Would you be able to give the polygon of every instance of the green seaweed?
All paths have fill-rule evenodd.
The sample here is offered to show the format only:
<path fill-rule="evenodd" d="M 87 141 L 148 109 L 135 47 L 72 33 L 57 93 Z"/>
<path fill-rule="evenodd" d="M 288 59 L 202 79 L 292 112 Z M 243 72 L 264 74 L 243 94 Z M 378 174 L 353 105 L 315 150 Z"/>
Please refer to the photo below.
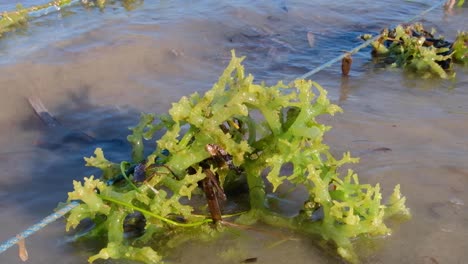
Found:
<path fill-rule="evenodd" d="M 95 7 L 95 6 L 101 9 L 103 9 L 109 1 L 107 0 L 82 0 L 82 4 L 85 6 L 90 7 Z M 144 0 L 121 0 L 121 3 L 124 8 L 128 11 L 135 9 L 138 6 L 142 4 Z"/>
<path fill-rule="evenodd" d="M 288 86 L 280 82 L 270 87 L 262 83 L 256 84 L 252 75 L 245 75 L 241 58 L 236 57 L 233 51 L 232 60 L 212 88 L 203 95 L 195 93 L 173 104 L 168 115 L 143 115 L 139 124 L 132 129 L 132 135 L 127 138 L 134 148 L 131 165 L 146 164 L 145 181 L 105 185 L 106 180 L 119 177 L 125 168 L 120 171 L 118 164 L 107 160 L 100 149 L 96 150 L 96 156 L 86 159 L 88 166 L 95 166 L 103 170 L 104 177 L 100 179 L 91 176 L 82 183 L 74 181 L 74 191 L 69 193 L 68 201 L 81 201 L 67 217 L 67 230 L 75 227 L 86 218 L 94 219 L 98 232 L 90 232 L 88 236 L 99 236 L 107 240 L 107 245 L 97 254 L 89 258 L 90 263 L 97 259 L 120 258 L 136 260 L 146 263 L 162 263 L 170 248 L 175 247 L 188 240 L 212 240 L 228 228 L 234 228 L 232 224 L 226 225 L 229 216 L 223 215 L 223 220 L 214 225 L 207 209 L 200 214 L 194 211 L 198 207 L 191 198 L 204 195 L 197 186 L 205 177 L 203 164 L 211 157 L 206 148 L 207 144 L 216 144 L 232 156 L 232 161 L 239 171 L 233 170 L 227 166 L 210 165 L 210 169 L 217 174 L 227 190 L 233 184 L 244 184 L 248 193 L 249 210 L 232 219 L 239 225 L 252 225 L 258 222 L 315 236 L 334 243 L 338 254 L 347 261 L 354 263 L 360 261 L 354 250 L 352 241 L 361 236 L 380 236 L 389 234 L 390 230 L 384 223 L 385 219 L 397 215 L 409 217 L 410 213 L 400 192 L 400 187 L 396 186 L 387 203 L 383 203 L 379 185 L 361 184 L 356 173 L 349 169 L 345 175 L 339 172 L 342 165 L 359 162 L 348 153 L 337 159 L 331 154 L 327 145 L 323 143 L 323 135 L 332 128 L 320 123 L 315 119 L 322 115 L 333 115 L 342 111 L 340 107 L 329 102 L 325 89 L 315 82 L 304 80 L 297 80 Z M 268 193 L 275 192 L 286 183 L 290 183 L 296 188 L 306 188 L 308 195 L 303 207 L 294 217 L 284 216 L 268 207 L 266 199 Z M 126 238 L 124 229 L 126 216 L 140 212 L 145 218 L 144 234 L 136 238 Z M 142 161 L 144 140 L 156 140 L 156 149 Z M 153 138 L 157 130 L 165 133 L 158 139 Z M 322 218 L 315 217 L 320 209 L 324 213 Z M 289 170 L 282 169 L 286 165 L 291 166 Z M 134 179 L 130 173 L 128 180 Z"/>
<path fill-rule="evenodd" d="M 394 67 L 402 68 L 410 72 L 415 73 L 424 78 L 433 76 L 445 79 L 454 77 L 452 62 L 464 64 L 467 64 L 467 36 L 466 32 L 459 33 L 454 43 L 447 42 L 443 37 L 434 38 L 435 29 L 430 32 L 426 31 L 421 23 L 417 23 L 410 25 L 400 25 L 391 30 L 384 29 L 376 40 L 371 43 L 373 49 L 372 53 L 379 62 L 390 64 Z M 370 35 L 366 34 L 362 39 L 371 39 Z"/>
<path fill-rule="evenodd" d="M 29 16 L 28 14 L 34 11 L 37 11 L 48 8 L 52 6 L 59 8 L 64 6 L 70 4 L 71 0 L 55 0 L 49 2 L 45 4 L 24 8 L 20 3 L 16 7 L 16 11 L 12 11 L 6 12 L 1 13 L 0 24 L 0 36 L 7 32 L 14 30 L 18 26 L 26 24 L 28 22 Z"/>
<path fill-rule="evenodd" d="M 462 32 L 458 33 L 457 37 L 454 43 L 453 44 L 454 53 L 453 54 L 453 58 L 455 62 L 465 65 L 468 65 L 468 32 Z"/>

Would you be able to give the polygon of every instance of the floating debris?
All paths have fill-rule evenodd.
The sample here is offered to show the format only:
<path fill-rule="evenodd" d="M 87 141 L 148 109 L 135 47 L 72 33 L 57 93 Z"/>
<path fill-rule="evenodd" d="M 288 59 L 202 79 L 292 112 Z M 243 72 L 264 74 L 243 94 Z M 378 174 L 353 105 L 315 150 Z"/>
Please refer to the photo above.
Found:
<path fill-rule="evenodd" d="M 19 258 L 24 262 L 28 260 L 29 258 L 29 257 L 25 244 L 25 239 L 19 236 L 16 237 L 19 239 L 19 240 L 17 244 L 19 249 Z"/>
<path fill-rule="evenodd" d="M 307 32 L 307 38 L 309 46 L 312 48 L 315 46 L 315 36 L 312 32 L 308 31 L 310 32 Z"/>

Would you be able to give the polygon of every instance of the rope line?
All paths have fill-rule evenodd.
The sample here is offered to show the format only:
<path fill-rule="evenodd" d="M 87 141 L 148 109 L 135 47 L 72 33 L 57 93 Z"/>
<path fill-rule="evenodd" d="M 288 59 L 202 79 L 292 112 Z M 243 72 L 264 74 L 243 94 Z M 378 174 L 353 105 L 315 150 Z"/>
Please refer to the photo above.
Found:
<path fill-rule="evenodd" d="M 67 213 L 80 204 L 77 202 L 71 202 L 62 208 L 51 214 L 39 222 L 31 226 L 22 232 L 1 244 L 0 247 L 0 254 L 5 251 L 19 242 L 19 240 L 24 239 L 40 230 L 45 227 L 49 224 L 64 216 Z"/>
<path fill-rule="evenodd" d="M 69 212 L 74 208 L 80 204 L 77 202 L 72 202 L 67 205 L 61 208 L 55 212 L 46 217 L 39 222 L 31 226 L 16 236 L 4 242 L 0 246 L 0 254 L 16 244 L 22 239 L 26 238 L 47 226 L 49 224 L 53 222 L 62 217 Z M 339 61 L 349 54 L 355 54 L 360 50 L 366 47 L 379 38 L 380 34 L 366 41 L 352 50 L 337 57 L 306 73 L 297 78 L 305 79 L 317 73 Z M 422 12 L 403 23 L 408 23 L 413 21 L 419 18 L 444 4 L 444 1 L 441 1 Z M 38 17 L 46 15 L 50 12 L 58 11 L 59 9 L 52 6 L 50 9 L 30 12 L 29 15 L 33 17 Z M 71 5 L 79 2 L 79 0 L 74 0 L 68 5 Z"/>
<path fill-rule="evenodd" d="M 53 5 L 49 6 L 49 7 L 38 10 L 35 10 L 28 13 L 28 16 L 31 17 L 36 18 L 44 16 L 61 10 L 62 8 L 78 4 L 82 1 L 80 0 L 73 0 L 68 3 L 63 5 L 60 7 Z"/>

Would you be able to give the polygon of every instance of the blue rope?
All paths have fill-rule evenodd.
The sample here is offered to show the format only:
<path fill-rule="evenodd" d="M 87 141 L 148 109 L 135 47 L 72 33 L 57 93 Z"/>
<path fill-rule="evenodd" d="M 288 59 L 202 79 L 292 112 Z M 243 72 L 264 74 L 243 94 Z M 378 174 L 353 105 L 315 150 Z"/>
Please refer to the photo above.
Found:
<path fill-rule="evenodd" d="M 77 202 L 72 202 L 53 213 L 34 225 L 30 227 L 21 233 L 14 237 L 6 241 L 0 245 L 0 254 L 16 244 L 22 239 L 26 238 L 31 235 L 40 230 L 49 224 L 53 222 L 62 217 L 69 212 L 74 208 L 80 204 Z M 324 69 L 341 60 L 349 54 L 353 54 L 366 47 L 376 40 L 381 36 L 377 35 L 358 46 L 349 52 L 343 54 L 335 58 L 307 73 L 299 77 L 300 78 L 304 79 L 309 77 Z M 411 22 L 415 20 L 429 12 L 441 6 L 445 1 L 441 1 L 408 20 L 405 23 Z M 34 11 L 32 16 L 36 17 L 48 14 L 48 12 L 36 13 L 40 11 Z M 69 4 L 74 4 L 79 2 L 79 0 L 74 0 Z M 53 9 L 57 11 L 57 8 Z"/>
<path fill-rule="evenodd" d="M 60 7 L 53 5 L 50 6 L 46 8 L 29 12 L 27 16 L 32 17 L 36 18 L 50 14 L 61 10 L 61 8 L 62 8 L 80 3 L 82 1 L 80 0 L 72 0 L 71 2 Z"/>
<path fill-rule="evenodd" d="M 26 238 L 40 230 L 49 224 L 53 222 L 62 217 L 74 208 L 80 204 L 77 202 L 71 202 L 62 208 L 51 214 L 39 222 L 28 228 L 14 237 L 6 241 L 0 245 L 0 254 L 16 244 L 22 239 Z"/>
<path fill-rule="evenodd" d="M 2 253 L 19 242 L 19 240 L 23 239 L 35 233 L 51 223 L 62 217 L 69 212 L 79 204 L 78 202 L 72 202 L 67 205 L 53 213 L 48 216 L 39 222 L 31 226 L 25 230 L 14 237 L 4 242 L 0 246 L 0 254 Z M 32 11 L 28 13 L 28 17 L 38 18 L 58 11 L 62 8 L 66 7 L 80 3 L 81 0 L 72 0 L 71 2 L 60 7 L 52 5 L 46 8 L 39 10 Z"/>

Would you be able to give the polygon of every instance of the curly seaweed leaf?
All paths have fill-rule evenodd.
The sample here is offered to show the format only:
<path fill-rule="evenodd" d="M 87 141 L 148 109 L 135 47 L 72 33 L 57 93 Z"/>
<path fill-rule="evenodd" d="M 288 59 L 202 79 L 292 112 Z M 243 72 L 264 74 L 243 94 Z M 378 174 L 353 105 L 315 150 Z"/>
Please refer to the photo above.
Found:
<path fill-rule="evenodd" d="M 151 247 L 147 247 L 139 248 L 129 246 L 118 243 L 111 243 L 113 242 L 107 244 L 106 248 L 102 249 L 97 255 L 92 256 L 87 260 L 91 263 L 98 259 L 110 259 L 108 258 L 117 259 L 127 259 L 136 261 L 140 261 L 144 263 L 153 264 L 157 264 L 161 263 L 162 256 L 161 256 L 155 251 Z"/>
<path fill-rule="evenodd" d="M 120 173 L 120 165 L 115 163 L 111 162 L 105 158 L 103 151 L 101 148 L 97 148 L 94 153 L 95 157 L 84 158 L 86 165 L 84 166 L 89 166 L 98 168 L 102 170 L 103 174 L 103 178 L 107 180 L 112 178 Z"/>
<path fill-rule="evenodd" d="M 143 161 L 144 159 L 143 153 L 144 149 L 143 142 L 143 135 L 146 129 L 149 125 L 153 123 L 155 116 L 150 114 L 142 114 L 141 117 L 140 121 L 138 125 L 130 129 L 133 133 L 127 137 L 127 140 L 131 143 L 132 147 L 132 160 L 137 163 Z"/>
<path fill-rule="evenodd" d="M 405 207 L 406 198 L 401 195 L 400 189 L 400 185 L 396 185 L 392 194 L 389 199 L 387 207 L 385 209 L 385 216 L 386 218 L 391 217 L 395 215 L 399 215 L 405 218 L 407 218 L 411 217 L 411 215 L 409 209 Z"/>
<path fill-rule="evenodd" d="M 84 177 L 84 184 L 77 181 L 73 181 L 74 191 L 68 193 L 68 202 L 75 200 L 79 200 L 84 202 L 73 209 L 67 219 L 67 223 L 66 228 L 67 232 L 70 228 L 74 228 L 84 219 L 89 218 L 94 219 L 96 215 L 101 214 L 105 215 L 110 214 L 111 208 L 102 201 L 98 196 L 96 192 L 98 190 L 105 190 L 106 188 L 105 184 L 99 180 L 94 179 L 94 175 L 88 178 Z"/>

